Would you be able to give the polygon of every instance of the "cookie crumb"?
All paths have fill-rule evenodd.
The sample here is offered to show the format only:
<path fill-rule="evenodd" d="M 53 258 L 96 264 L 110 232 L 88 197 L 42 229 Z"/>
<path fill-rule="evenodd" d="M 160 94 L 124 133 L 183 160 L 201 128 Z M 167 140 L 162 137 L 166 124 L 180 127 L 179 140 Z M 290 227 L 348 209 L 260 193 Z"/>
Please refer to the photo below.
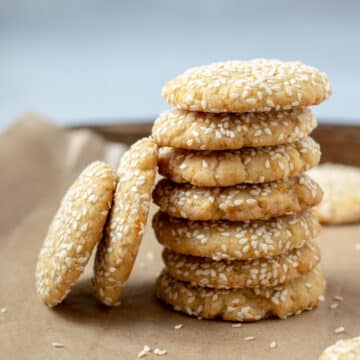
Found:
<path fill-rule="evenodd" d="M 177 324 L 174 326 L 174 330 L 180 330 L 183 326 L 183 324 Z"/>
<path fill-rule="evenodd" d="M 278 344 L 277 346 L 277 342 L 273 341 L 272 341 L 269 346 L 271 349 L 277 348 Z"/>
<path fill-rule="evenodd" d="M 334 330 L 335 335 L 336 334 L 340 334 L 345 332 L 345 328 L 342 326 L 339 327 Z"/>
<path fill-rule="evenodd" d="M 55 348 L 63 348 L 65 347 L 63 343 L 57 342 L 52 342 L 51 345 Z"/>
<path fill-rule="evenodd" d="M 154 354 L 158 356 L 162 356 L 167 354 L 167 350 L 165 349 L 163 349 L 155 348 L 153 351 Z"/>
<path fill-rule="evenodd" d="M 247 341 L 254 341 L 256 338 L 253 336 L 247 336 L 249 337 L 244 337 L 244 340 Z"/>
<path fill-rule="evenodd" d="M 242 323 L 238 323 L 230 325 L 234 328 L 238 328 L 242 327 Z"/>
<path fill-rule="evenodd" d="M 137 356 L 139 358 L 145 357 L 151 350 L 151 349 L 148 345 L 144 345 L 144 346 L 143 350 L 140 351 Z"/>
<path fill-rule="evenodd" d="M 318 299 L 320 302 L 324 302 L 325 300 L 325 296 L 321 295 L 318 297 Z"/>

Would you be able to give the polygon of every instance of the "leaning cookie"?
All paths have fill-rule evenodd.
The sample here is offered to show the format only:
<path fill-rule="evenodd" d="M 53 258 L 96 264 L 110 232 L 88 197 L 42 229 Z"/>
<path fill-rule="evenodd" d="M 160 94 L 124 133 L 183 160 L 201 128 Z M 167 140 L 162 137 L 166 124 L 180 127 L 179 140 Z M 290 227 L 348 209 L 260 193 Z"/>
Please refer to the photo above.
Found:
<path fill-rule="evenodd" d="M 310 134 L 317 125 L 316 119 L 312 111 L 308 108 L 300 108 L 291 110 L 278 112 L 274 111 L 259 113 L 222 113 L 216 114 L 212 113 L 196 112 L 174 109 L 163 112 L 154 123 L 152 134 L 156 143 L 161 146 L 166 146 L 190 150 L 235 150 L 244 147 L 251 147 L 270 146 L 294 142 L 299 140 Z"/>
<path fill-rule="evenodd" d="M 201 187 L 231 186 L 243 183 L 258 183 L 269 182 L 295 176 L 317 165 L 320 160 L 321 154 L 319 145 L 310 137 L 307 137 L 295 143 L 268 147 L 250 148 L 244 148 L 240 150 L 230 151 L 190 151 L 166 147 L 160 149 L 159 156 L 159 173 L 177 183 L 189 183 Z"/>
<path fill-rule="evenodd" d="M 164 246 L 180 254 L 211 258 L 215 260 L 227 259 L 232 260 L 248 260 L 275 256 L 296 248 L 302 247 L 306 242 L 315 238 L 320 233 L 320 225 L 312 209 L 291 215 L 287 215 L 265 220 L 256 220 L 244 222 L 220 221 L 190 221 L 185 219 L 169 217 L 166 213 L 158 212 L 153 219 L 153 228 L 158 241 Z"/>
<path fill-rule="evenodd" d="M 316 180 L 324 191 L 324 195 L 323 199 L 317 208 L 320 221 L 324 223 L 335 224 L 350 223 L 360 221 L 360 168 L 356 167 L 338 164 L 325 163 L 320 165 L 309 172 L 309 175 Z"/>
<path fill-rule="evenodd" d="M 337 341 L 336 343 L 326 348 L 318 360 L 356 360 L 360 359 L 360 337 L 351 338 Z"/>
<path fill-rule="evenodd" d="M 271 317 L 277 317 L 284 319 L 291 315 L 298 314 L 305 310 L 309 310 L 317 306 L 319 302 L 319 297 L 324 293 L 325 287 L 325 281 L 323 276 L 317 268 L 303 277 L 281 286 L 273 288 L 259 288 L 251 289 L 247 288 L 241 289 L 214 289 L 199 287 L 195 287 L 187 283 L 172 278 L 167 272 L 163 272 L 158 279 L 156 285 L 156 294 L 159 299 L 170 305 L 177 311 L 183 312 L 189 315 L 207 319 L 221 318 L 230 321 L 243 321 L 245 322 L 254 321 Z"/>
<path fill-rule="evenodd" d="M 117 177 L 113 170 L 105 163 L 97 161 L 87 167 L 69 189 L 64 197 L 58 210 L 50 226 L 39 255 L 36 270 L 36 287 L 41 299 L 50 307 L 57 305 L 66 297 L 72 286 L 82 273 L 96 244 L 100 241 L 108 213 L 110 209 Z"/>
<path fill-rule="evenodd" d="M 94 282 L 97 298 L 107 306 L 118 305 L 122 290 L 123 283 L 128 279 L 135 261 L 147 219 L 155 176 L 157 163 L 157 147 L 151 138 L 144 138 L 135 143 L 122 157 L 118 171 L 119 180 L 115 191 L 114 200 L 104 237 L 98 247 L 95 262 L 95 273 Z"/>
<path fill-rule="evenodd" d="M 154 189 L 153 194 L 154 202 L 159 206 L 161 210 L 171 216 L 184 218 L 192 220 L 219 220 L 242 221 L 275 217 L 301 211 L 316 205 L 321 201 L 322 191 L 318 185 L 306 175 L 302 175 L 281 181 L 259 184 L 245 184 L 229 187 L 197 187 L 190 184 L 178 184 L 166 179 L 161 180 Z"/>
<path fill-rule="evenodd" d="M 226 289 L 235 288 L 274 287 L 289 282 L 309 273 L 320 262 L 320 252 L 318 247 L 315 243 L 309 242 L 299 249 L 294 249 L 277 256 L 257 259 L 248 261 L 230 261 L 226 260 L 216 261 L 203 257 L 197 257 L 179 254 L 167 249 L 163 250 L 163 259 L 168 273 L 175 279 L 190 283 L 195 286 Z"/>
<path fill-rule="evenodd" d="M 273 110 L 277 111 L 320 104 L 331 95 L 331 87 L 327 76 L 314 67 L 308 66 L 300 62 L 284 62 L 277 60 L 256 59 L 247 61 L 228 61 L 215 63 L 208 65 L 190 68 L 163 86 L 162 95 L 167 101 L 178 108 L 192 111 L 215 112 L 261 112 Z"/>

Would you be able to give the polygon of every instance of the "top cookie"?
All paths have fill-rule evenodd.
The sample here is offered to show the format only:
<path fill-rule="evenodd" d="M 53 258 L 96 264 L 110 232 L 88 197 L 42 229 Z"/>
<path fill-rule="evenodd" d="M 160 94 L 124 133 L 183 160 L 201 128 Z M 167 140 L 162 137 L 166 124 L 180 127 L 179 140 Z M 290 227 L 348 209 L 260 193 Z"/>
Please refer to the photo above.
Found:
<path fill-rule="evenodd" d="M 256 113 L 222 113 L 218 114 L 171 109 L 161 113 L 155 122 L 152 131 L 154 140 L 158 145 L 179 148 L 189 150 L 235 150 L 244 147 L 263 147 L 295 142 L 307 136 L 318 124 L 312 111 L 308 108 L 300 108 L 286 111 L 275 111 Z"/>
<path fill-rule="evenodd" d="M 157 163 L 157 147 L 151 138 L 144 138 L 133 144 L 121 159 L 118 171 L 119 180 L 115 192 L 113 204 L 104 237 L 100 243 L 97 252 L 95 262 L 95 288 L 97 298 L 107 306 L 118 305 L 122 290 L 122 284 L 128 279 L 137 255 L 143 232 L 147 219 L 150 204 L 152 187 L 154 183 Z"/>
<path fill-rule="evenodd" d="M 277 111 L 319 104 L 330 96 L 332 91 L 327 75 L 315 68 L 299 62 L 284 62 L 277 60 L 256 59 L 247 61 L 229 61 L 191 68 L 163 86 L 162 95 L 169 103 L 181 109 L 193 111 L 214 112 L 261 112 L 273 110 Z"/>
<path fill-rule="evenodd" d="M 57 305 L 66 297 L 75 281 L 79 278 L 85 267 L 95 246 L 101 239 L 103 230 L 111 204 L 117 178 L 115 172 L 105 163 L 98 161 L 88 166 L 69 189 L 64 197 L 58 210 L 49 228 L 47 235 L 40 252 L 36 268 L 36 283 L 37 291 L 44 302 L 51 307 Z"/>

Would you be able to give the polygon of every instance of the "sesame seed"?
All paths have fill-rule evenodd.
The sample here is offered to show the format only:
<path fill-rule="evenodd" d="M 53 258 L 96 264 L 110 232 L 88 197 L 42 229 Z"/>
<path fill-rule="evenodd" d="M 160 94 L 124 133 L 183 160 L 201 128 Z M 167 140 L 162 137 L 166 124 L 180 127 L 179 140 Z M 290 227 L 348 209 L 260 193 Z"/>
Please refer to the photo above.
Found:
<path fill-rule="evenodd" d="M 242 323 L 238 323 L 230 325 L 234 328 L 238 328 L 242 327 Z"/>
<path fill-rule="evenodd" d="M 163 349 L 155 348 L 153 351 L 154 354 L 158 356 L 162 356 L 167 354 L 167 350 L 165 349 Z"/>
<path fill-rule="evenodd" d="M 243 340 L 248 341 L 253 341 L 257 339 L 253 336 L 248 336 L 243 338 L 245 339 Z"/>
<path fill-rule="evenodd" d="M 336 309 L 339 305 L 339 303 L 333 303 L 329 305 L 329 308 L 332 309 Z"/>
<path fill-rule="evenodd" d="M 360 243 L 356 243 L 358 244 L 355 244 L 355 249 L 356 251 L 360 251 Z"/>
<path fill-rule="evenodd" d="M 183 328 L 183 324 L 176 324 L 174 327 L 175 330 L 181 330 L 179 329 Z"/>
<path fill-rule="evenodd" d="M 6 307 L 2 307 L 1 309 L 0 307 L 0 313 L 6 313 L 8 311 Z"/>
<path fill-rule="evenodd" d="M 340 334 L 345 332 L 345 328 L 342 326 L 339 327 L 334 330 L 335 335 L 336 334 Z"/>
<path fill-rule="evenodd" d="M 278 344 L 277 346 L 277 342 L 273 341 L 272 341 L 269 346 L 272 350 L 273 349 L 277 348 Z"/>
<path fill-rule="evenodd" d="M 137 356 L 139 358 L 145 357 L 149 352 L 150 354 L 151 349 L 148 345 L 144 345 L 143 350 L 140 351 Z"/>
<path fill-rule="evenodd" d="M 51 345 L 55 348 L 64 348 L 64 344 L 59 342 L 52 342 Z"/>
<path fill-rule="evenodd" d="M 344 300 L 344 298 L 343 297 L 339 295 L 335 295 L 333 298 L 334 300 L 339 301 L 340 301 L 340 302 Z"/>

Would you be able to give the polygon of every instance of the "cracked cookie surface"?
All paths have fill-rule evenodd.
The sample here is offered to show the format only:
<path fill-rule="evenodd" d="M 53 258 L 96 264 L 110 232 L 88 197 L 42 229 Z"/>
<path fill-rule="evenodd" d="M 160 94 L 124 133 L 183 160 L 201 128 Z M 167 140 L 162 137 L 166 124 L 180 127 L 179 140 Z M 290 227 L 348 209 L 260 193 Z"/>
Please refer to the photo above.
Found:
<path fill-rule="evenodd" d="M 190 183 L 196 186 L 202 187 L 222 187 L 231 186 L 243 183 L 258 183 L 269 182 L 295 176 L 317 165 L 320 160 L 321 154 L 319 145 L 309 136 L 297 142 L 283 145 L 254 148 L 245 148 L 233 151 L 191 151 L 167 147 L 160 149 L 159 156 L 159 170 L 160 174 L 177 183 Z"/>
<path fill-rule="evenodd" d="M 156 285 L 156 293 L 157 297 L 167 304 L 172 306 L 174 310 L 182 312 L 192 316 L 208 319 L 222 318 L 223 320 L 248 322 L 273 317 L 284 319 L 291 315 L 298 314 L 305 310 L 310 310 L 317 306 L 319 302 L 319 297 L 324 293 L 325 287 L 325 281 L 323 276 L 316 267 L 313 271 L 302 277 L 284 285 L 272 288 L 238 289 L 215 289 L 196 287 L 184 282 L 174 279 L 165 271 L 158 277 Z"/>
<path fill-rule="evenodd" d="M 204 257 L 197 257 L 186 255 L 182 255 L 167 249 L 163 250 L 163 259 L 168 273 L 174 278 L 178 280 L 190 283 L 195 286 L 230 289 L 235 288 L 274 287 L 296 279 L 310 272 L 320 262 L 320 253 L 319 248 L 314 242 L 308 242 L 302 247 L 297 249 L 293 249 L 277 256 L 251 260 L 247 261 L 236 260 L 232 261 L 226 260 L 215 261 Z"/>
<path fill-rule="evenodd" d="M 256 220 L 244 222 L 218 221 L 191 221 L 179 218 L 173 218 L 164 213 L 158 212 L 153 219 L 153 227 L 158 240 L 163 246 L 180 254 L 211 258 L 215 260 L 227 259 L 232 260 L 248 260 L 279 255 L 295 248 L 300 248 L 308 241 L 315 238 L 320 233 L 320 226 L 317 218 L 311 209 L 296 214 L 283 216 L 266 220 Z"/>
<path fill-rule="evenodd" d="M 244 147 L 251 147 L 270 146 L 294 142 L 299 140 L 310 134 L 317 125 L 316 119 L 312 111 L 308 108 L 301 108 L 278 112 L 274 111 L 259 113 L 221 113 L 217 114 L 200 112 L 194 112 L 176 109 L 168 110 L 160 114 L 154 123 L 152 133 L 155 142 L 160 146 L 165 146 L 191 150 L 235 150 Z"/>
<path fill-rule="evenodd" d="M 153 199 L 162 211 L 173 217 L 178 217 L 193 220 L 219 220 L 242 221 L 275 217 L 301 211 L 316 205 L 321 201 L 322 192 L 318 184 L 305 174 L 300 175 L 286 180 L 260 184 L 244 184 L 228 187 L 197 187 L 190 184 L 177 184 L 167 179 L 161 180 L 156 186 L 153 192 Z"/>

